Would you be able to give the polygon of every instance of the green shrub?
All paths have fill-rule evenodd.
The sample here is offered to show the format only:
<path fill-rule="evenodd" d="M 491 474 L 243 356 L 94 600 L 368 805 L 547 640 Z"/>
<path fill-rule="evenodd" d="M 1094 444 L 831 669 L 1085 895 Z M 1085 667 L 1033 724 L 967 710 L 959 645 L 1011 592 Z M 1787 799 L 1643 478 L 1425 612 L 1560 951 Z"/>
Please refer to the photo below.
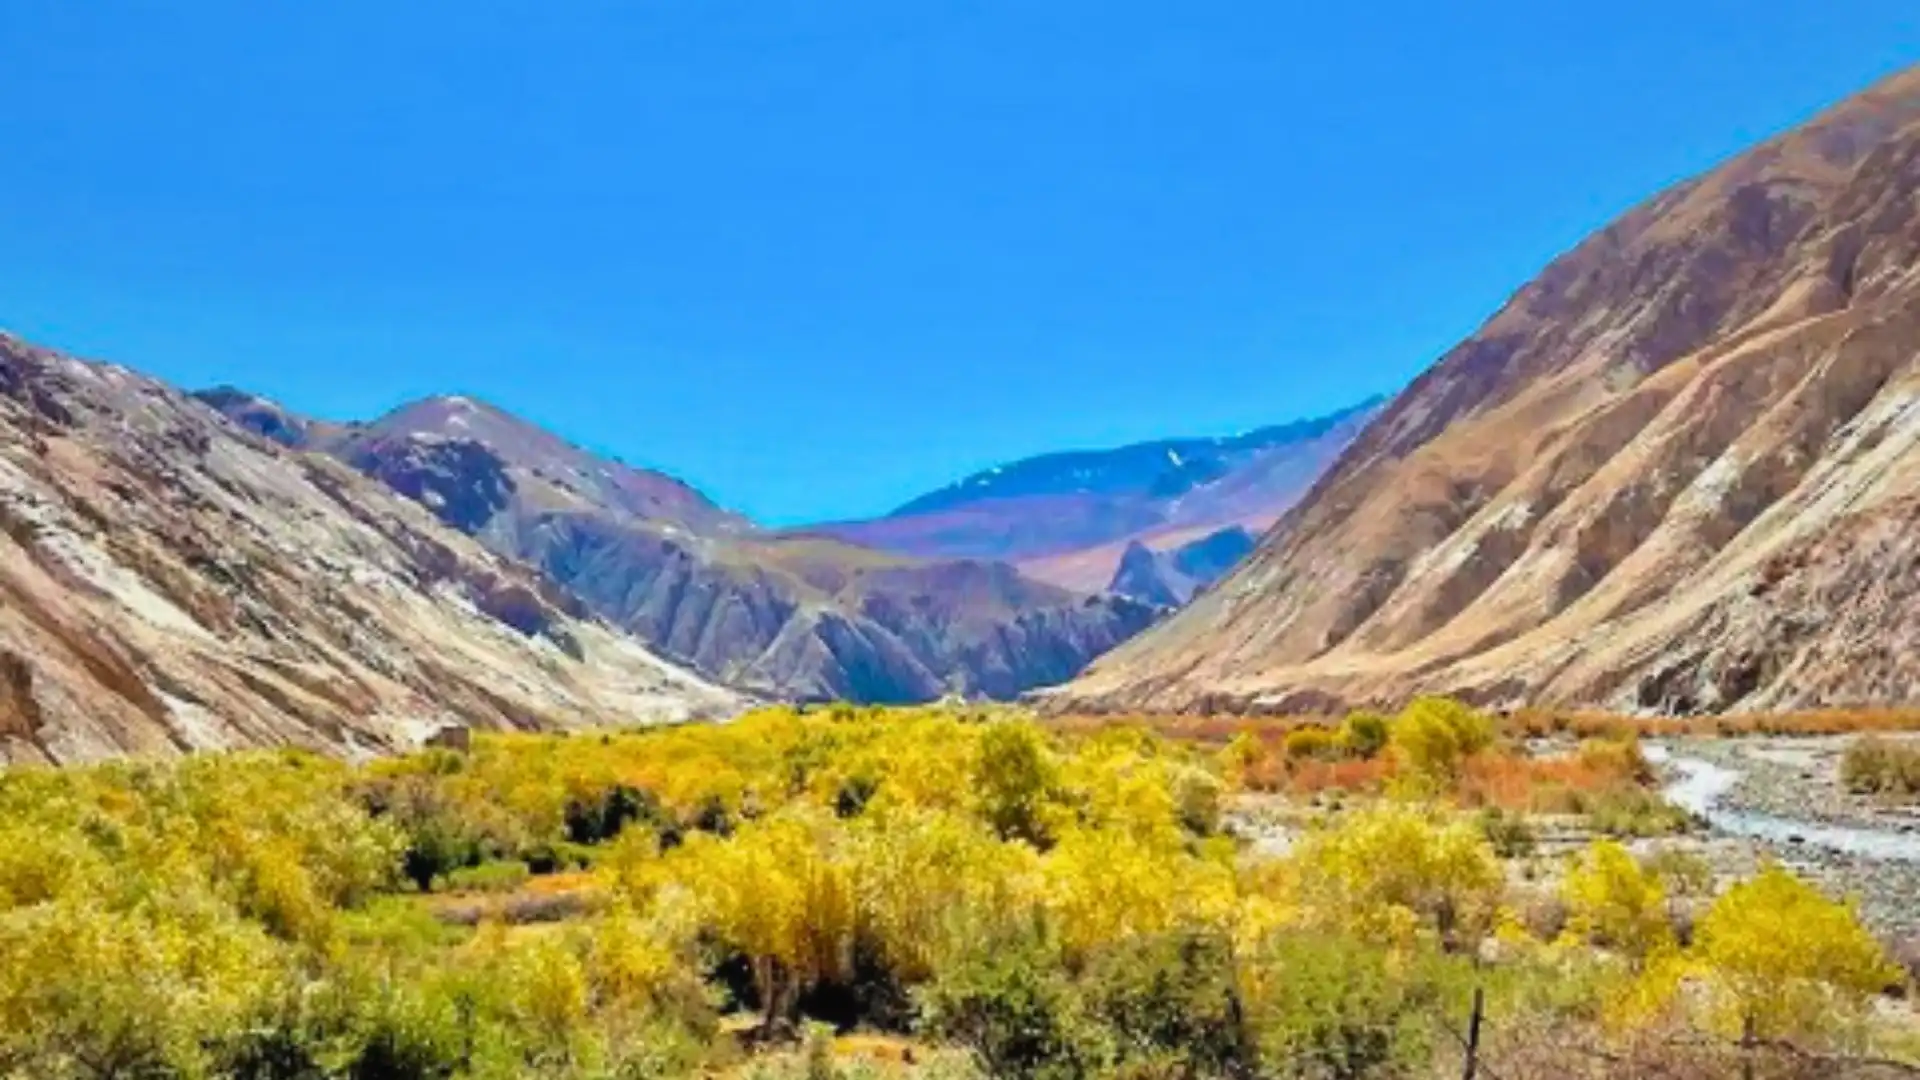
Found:
<path fill-rule="evenodd" d="M 1416 983 L 1397 969 L 1387 950 L 1336 935 L 1283 932 L 1260 944 L 1252 958 L 1254 988 L 1246 1004 L 1249 1028 L 1256 1033 L 1261 1075 L 1346 1078 L 1412 1076 L 1431 1053 L 1430 1031 L 1419 1012 L 1423 1002 Z"/>
<path fill-rule="evenodd" d="M 1673 847 L 1664 847 L 1642 858 L 1643 867 L 1664 884 L 1669 894 L 1681 897 L 1703 897 L 1711 894 L 1714 878 L 1713 869 L 1704 857 L 1696 852 Z"/>
<path fill-rule="evenodd" d="M 1021 933 L 982 943 L 935 977 L 922 993 L 922 1025 L 924 1032 L 968 1048 L 989 1076 L 1017 1080 L 1068 1080 L 1093 1074 L 1108 1055 L 1082 1013 L 1079 1002 L 1056 951 L 1036 933 Z"/>
<path fill-rule="evenodd" d="M 1231 943 L 1219 936 L 1180 934 L 1110 948 L 1094 958 L 1081 982 L 1090 1015 L 1106 1029 L 1121 1070 L 1173 1076 L 1241 1075 L 1252 1071 L 1249 1035 L 1244 1029 Z"/>
<path fill-rule="evenodd" d="M 448 888 L 460 891 L 487 892 L 513 892 L 528 881 L 532 874 L 523 861 L 495 860 L 453 870 L 446 874 L 445 881 Z"/>
<path fill-rule="evenodd" d="M 1356 711 L 1348 714 L 1341 726 L 1339 736 L 1347 753 L 1354 758 L 1369 760 L 1378 756 L 1388 746 L 1391 736 L 1391 726 L 1388 718 L 1380 714 L 1366 711 Z"/>
<path fill-rule="evenodd" d="M 1864 737 L 1850 745 L 1843 756 L 1841 764 L 1841 778 L 1848 788 L 1855 793 L 1906 796 L 1920 795 L 1920 748 L 1877 737 Z"/>
<path fill-rule="evenodd" d="M 478 845 L 460 829 L 457 823 L 436 817 L 413 823 L 408 829 L 409 844 L 402 857 L 402 872 L 422 892 L 430 892 L 437 880 L 455 870 L 477 864 L 482 856 Z"/>
<path fill-rule="evenodd" d="M 1522 815 L 1508 815 L 1498 807 L 1488 807 L 1481 812 L 1478 819 L 1480 830 L 1500 857 L 1510 859 L 1527 857 L 1533 853 L 1537 845 L 1537 837 Z"/>
<path fill-rule="evenodd" d="M 1688 814 L 1655 793 L 1639 788 L 1625 788 L 1606 791 L 1580 799 L 1580 808 L 1595 831 L 1612 837 L 1652 837 L 1684 832 L 1692 824 Z"/>

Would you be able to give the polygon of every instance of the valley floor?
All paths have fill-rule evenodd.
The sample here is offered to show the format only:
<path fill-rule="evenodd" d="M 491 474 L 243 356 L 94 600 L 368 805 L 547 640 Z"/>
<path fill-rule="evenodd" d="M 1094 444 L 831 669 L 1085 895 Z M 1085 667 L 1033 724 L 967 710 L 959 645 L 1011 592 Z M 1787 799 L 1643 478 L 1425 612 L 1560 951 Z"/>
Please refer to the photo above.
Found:
<path fill-rule="evenodd" d="M 1885 730 L 1796 737 L 1592 718 L 1495 718 L 1433 698 L 1390 716 L 1354 714 L 1337 723 L 1184 721 L 1043 725 L 1014 709 L 767 709 L 729 724 L 575 736 L 479 736 L 468 751 L 441 749 L 351 767 L 291 752 L 0 773 L 0 1079 L 144 1075 L 235 1080 L 738 1076 L 761 1080 L 1105 1076 L 1406 1078 L 1462 1075 L 1474 1010 L 1483 1013 L 1482 1075 L 1579 1077 L 1900 1076 L 1920 1068 L 1920 1024 L 1910 1006 L 1920 877 L 1914 851 L 1920 740 Z"/>

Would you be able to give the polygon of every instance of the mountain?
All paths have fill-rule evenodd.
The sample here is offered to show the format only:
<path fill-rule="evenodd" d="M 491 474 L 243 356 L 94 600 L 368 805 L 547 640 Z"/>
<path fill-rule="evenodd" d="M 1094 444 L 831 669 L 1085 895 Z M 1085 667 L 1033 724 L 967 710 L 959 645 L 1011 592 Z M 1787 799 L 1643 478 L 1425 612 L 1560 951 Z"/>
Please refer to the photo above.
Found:
<path fill-rule="evenodd" d="M 926 701 L 951 693 L 1006 697 L 1071 677 L 1095 656 L 1144 628 L 1157 614 L 1151 606 L 1113 596 L 1085 596 L 1023 577 L 1008 566 L 973 560 L 926 560 L 887 554 L 828 538 L 763 531 L 671 477 L 606 460 L 491 405 L 461 397 L 428 398 L 367 424 L 319 426 L 260 398 L 221 389 L 205 399 L 260 435 L 294 432 L 293 444 L 332 455 L 428 508 L 444 522 L 508 557 L 533 566 L 577 596 L 593 611 L 710 678 L 760 693 L 803 700 Z"/>
<path fill-rule="evenodd" d="M 1159 628 L 1111 654 L 1053 700 L 1062 708 L 1309 710 L 1445 690 L 1495 704 L 1570 703 L 1673 712 L 1912 702 L 1920 686 L 1920 358 L 1920 68 L 1903 73 L 1629 212 L 1562 256 L 1394 400 L 1239 569 Z"/>
<path fill-rule="evenodd" d="M 549 729 L 731 712 L 742 699 L 655 657 L 636 641 L 594 620 L 578 600 L 443 525 L 419 507 L 337 463 L 245 435 L 216 412 L 177 390 L 122 367 L 85 362 L 0 334 L 0 762 L 66 761 L 239 746 L 300 745 L 342 753 L 408 746 L 445 723 Z M 252 423 L 291 433 L 290 419 L 254 413 Z"/>
<path fill-rule="evenodd" d="M 1124 551 L 1107 591 L 1163 606 L 1172 607 L 1184 604 L 1200 589 L 1222 576 L 1256 547 L 1256 537 L 1244 527 L 1231 526 L 1167 551 L 1156 551 L 1139 540 L 1130 541 Z"/>
<path fill-rule="evenodd" d="M 925 557 L 989 558 L 1014 562 L 1024 573 L 1070 588 L 1093 592 L 1108 585 L 1129 545 L 1136 541 L 1156 550 L 1169 549 L 1233 525 L 1262 530 L 1298 498 L 1369 421 L 1381 402 L 1373 399 L 1326 416 L 1264 428 L 1234 437 L 1169 439 L 1106 449 L 1047 454 L 989 469 L 913 500 L 881 519 L 821 525 L 809 531 L 892 552 Z"/>

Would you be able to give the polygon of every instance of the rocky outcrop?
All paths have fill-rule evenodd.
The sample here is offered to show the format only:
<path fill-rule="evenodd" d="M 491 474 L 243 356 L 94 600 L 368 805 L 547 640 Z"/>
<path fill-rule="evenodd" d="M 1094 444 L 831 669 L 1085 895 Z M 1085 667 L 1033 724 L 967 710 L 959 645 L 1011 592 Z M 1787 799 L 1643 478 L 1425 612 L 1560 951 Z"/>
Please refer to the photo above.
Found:
<path fill-rule="evenodd" d="M 1146 603 L 1169 608 L 1185 603 L 1197 589 L 1199 583 L 1175 569 L 1169 556 L 1154 551 L 1138 540 L 1128 543 L 1108 589 L 1113 593 L 1130 597 Z"/>
<path fill-rule="evenodd" d="M 287 449 L 292 423 L 235 425 L 187 395 L 122 367 L 84 362 L 0 335 L 0 761 L 63 761 L 229 747 L 299 745 L 342 754 L 402 747 L 441 724 L 555 728 L 676 718 L 738 709 L 742 699 L 655 657 L 636 641 L 592 620 L 577 601 L 342 464 Z"/>
<path fill-rule="evenodd" d="M 1123 554 L 1108 591 L 1159 606 L 1174 607 L 1187 603 L 1200 589 L 1218 579 L 1255 548 L 1256 541 L 1252 533 L 1240 526 L 1231 526 L 1169 550 L 1157 551 L 1139 541 L 1131 542 Z"/>
<path fill-rule="evenodd" d="M 290 447 L 300 447 L 312 439 L 311 422 L 282 409 L 272 402 L 229 385 L 195 392 L 193 396 L 225 414 L 236 423 L 260 436 Z"/>
<path fill-rule="evenodd" d="M 503 461 L 484 444 L 475 440 L 413 435 L 348 442 L 339 455 L 349 464 L 422 505 L 448 525 L 467 533 L 476 532 L 511 502 L 516 486 Z"/>
<path fill-rule="evenodd" d="M 1641 206 L 1553 263 L 1478 331 L 1398 396 L 1239 569 L 1169 622 L 1106 658 L 1059 699 L 1063 707 L 1288 709 L 1398 699 L 1419 691 L 1450 691 L 1496 704 L 1573 703 L 1647 710 L 1688 711 L 1910 702 L 1920 687 L 1920 662 L 1903 653 L 1911 493 L 1920 463 L 1920 72 L 1908 72 Z"/>

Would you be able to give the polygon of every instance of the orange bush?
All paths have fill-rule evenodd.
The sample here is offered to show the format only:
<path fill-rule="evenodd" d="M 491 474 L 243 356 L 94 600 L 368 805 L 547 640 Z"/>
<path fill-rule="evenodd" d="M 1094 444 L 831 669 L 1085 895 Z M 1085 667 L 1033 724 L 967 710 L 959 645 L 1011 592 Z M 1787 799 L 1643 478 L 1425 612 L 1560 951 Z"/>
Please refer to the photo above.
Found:
<path fill-rule="evenodd" d="M 1569 795 L 1595 793 L 1637 784 L 1638 780 L 1622 755 L 1590 754 L 1551 758 L 1526 758 L 1504 753 L 1486 753 L 1467 759 L 1457 788 L 1461 803 L 1471 806 L 1494 806 L 1513 811 L 1554 812 L 1569 809 Z"/>
<path fill-rule="evenodd" d="M 1371 759 L 1317 760 L 1294 760 L 1284 783 L 1285 789 L 1298 795 L 1310 795 L 1326 791 L 1369 791 L 1379 789 L 1393 773 L 1392 761 L 1384 758 Z"/>

